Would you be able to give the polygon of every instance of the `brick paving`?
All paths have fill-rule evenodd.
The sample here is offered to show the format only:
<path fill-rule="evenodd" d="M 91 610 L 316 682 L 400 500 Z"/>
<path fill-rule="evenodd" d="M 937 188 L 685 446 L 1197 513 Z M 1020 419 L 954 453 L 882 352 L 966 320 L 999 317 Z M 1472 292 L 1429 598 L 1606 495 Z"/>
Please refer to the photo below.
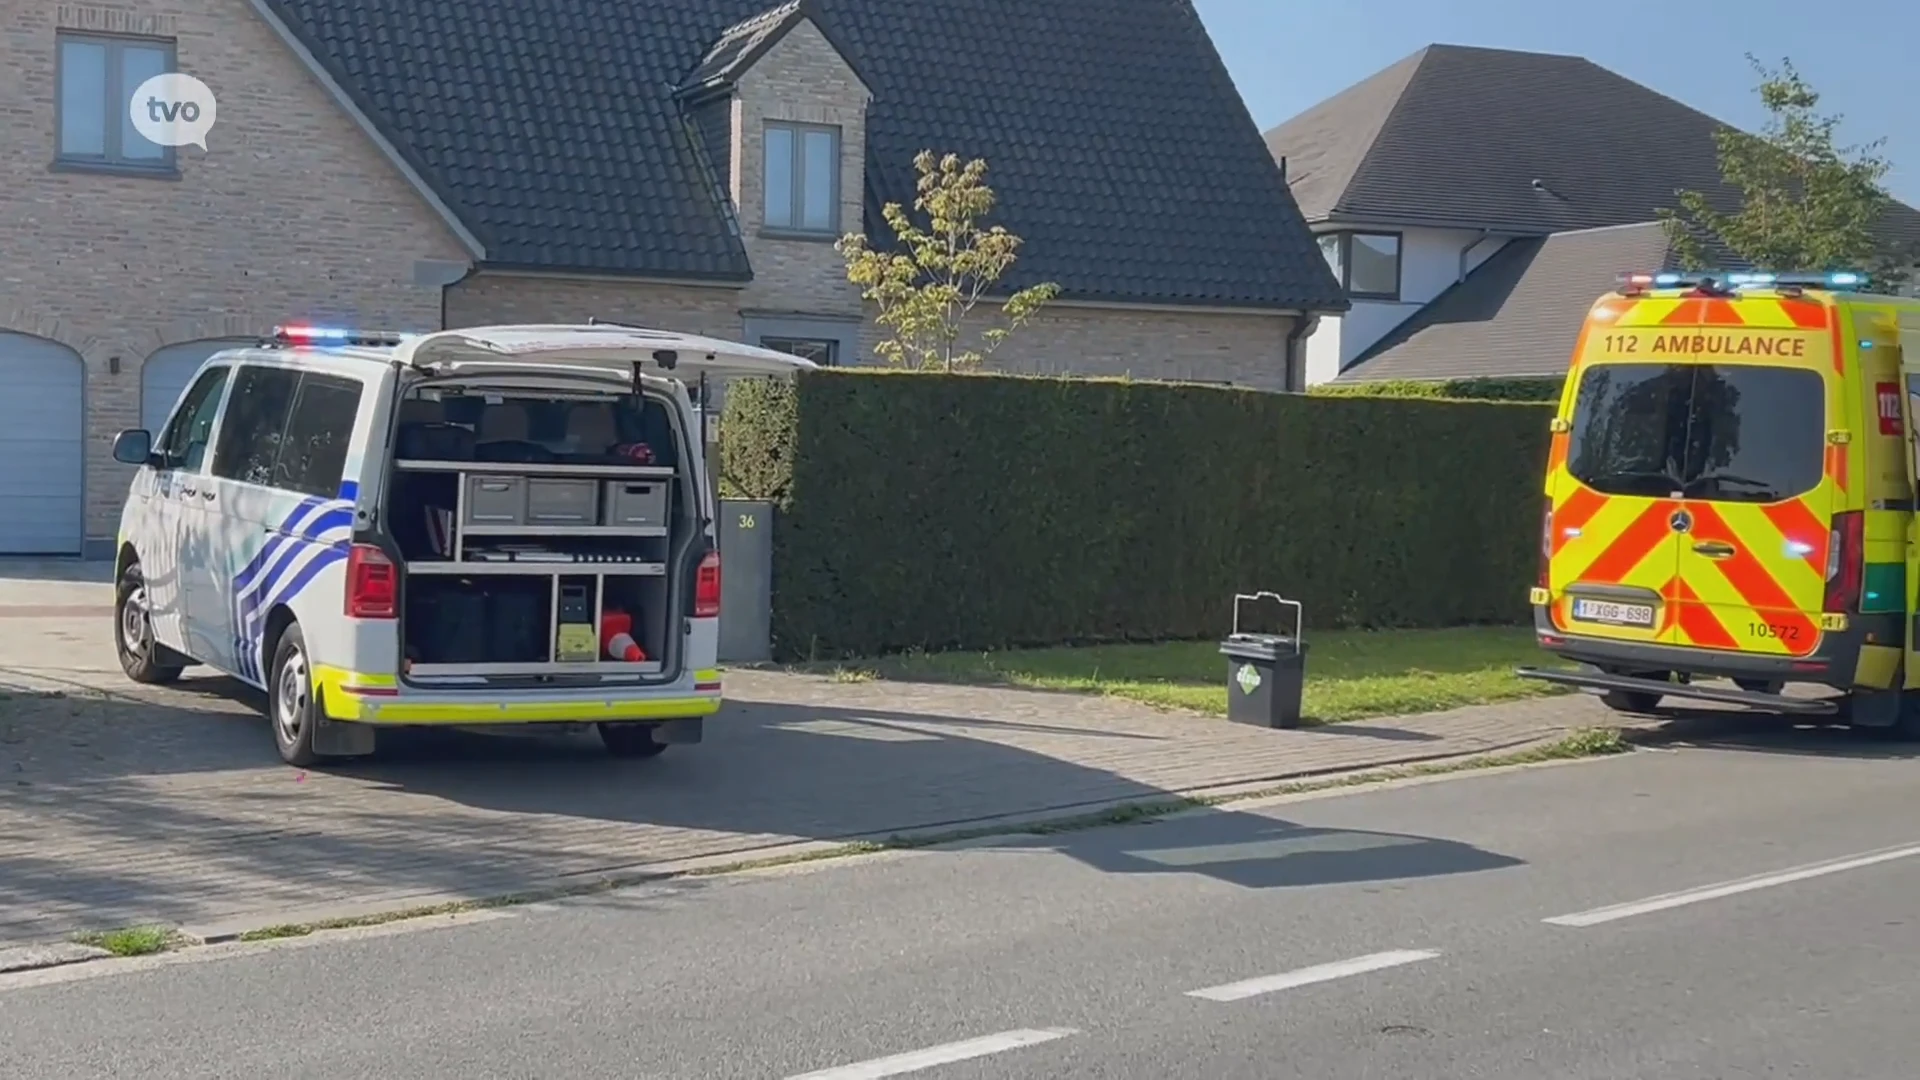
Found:
<path fill-rule="evenodd" d="M 273 921 L 276 911 L 495 894 L 563 879 L 808 840 L 838 840 L 1181 791 L 1525 746 L 1612 718 L 1587 697 L 1567 697 L 1298 731 L 1264 731 L 1111 699 L 1032 691 L 877 682 L 848 683 L 770 672 L 729 672 L 729 705 L 708 724 L 707 742 L 645 762 L 610 761 L 590 735 L 547 740 L 434 732 L 395 740 L 376 761 L 305 772 L 281 765 L 251 692 L 216 677 L 187 678 L 174 688 L 141 688 L 122 679 L 112 661 L 105 585 L 76 581 L 22 596 L 0 583 L 0 691 L 0 943 L 50 940 L 78 929 L 157 921 L 180 925 Z"/>

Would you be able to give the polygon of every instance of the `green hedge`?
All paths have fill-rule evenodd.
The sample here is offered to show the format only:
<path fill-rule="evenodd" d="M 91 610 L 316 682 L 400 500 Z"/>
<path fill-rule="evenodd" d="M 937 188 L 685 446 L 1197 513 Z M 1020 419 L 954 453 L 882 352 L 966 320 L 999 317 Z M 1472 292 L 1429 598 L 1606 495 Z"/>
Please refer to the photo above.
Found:
<path fill-rule="evenodd" d="M 775 555 L 774 633 L 776 653 L 787 659 L 872 654 L 911 648 L 983 648 L 1093 641 L 1199 638 L 1226 632 L 1232 593 L 1269 588 L 1304 601 L 1310 626 L 1426 626 L 1517 621 L 1534 568 L 1548 413 L 1537 405 L 1286 395 L 1179 384 L 824 370 L 805 374 L 793 386 L 761 381 L 731 387 L 723 427 L 723 469 L 731 490 L 780 502 Z"/>
<path fill-rule="evenodd" d="M 1564 377 L 1544 378 L 1467 378 L 1435 381 L 1391 380 L 1370 383 L 1324 384 L 1311 388 L 1309 392 L 1316 396 L 1407 397 L 1494 401 L 1533 402 L 1558 402 L 1564 382 Z"/>

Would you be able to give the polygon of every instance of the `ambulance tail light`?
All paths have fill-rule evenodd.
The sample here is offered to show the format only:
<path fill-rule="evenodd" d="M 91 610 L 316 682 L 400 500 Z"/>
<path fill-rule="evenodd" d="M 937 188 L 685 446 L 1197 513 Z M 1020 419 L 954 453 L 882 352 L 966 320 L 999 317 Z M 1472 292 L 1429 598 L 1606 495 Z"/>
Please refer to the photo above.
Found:
<path fill-rule="evenodd" d="M 347 575 L 345 613 L 350 618 L 373 619 L 397 619 L 398 572 L 396 567 L 381 549 L 369 544 L 354 544 L 350 549 L 347 561 Z"/>
<path fill-rule="evenodd" d="M 1833 514 L 1829 540 L 1825 595 L 1822 611 L 1836 614 L 1856 612 L 1862 596 L 1864 568 L 1864 514 L 1858 510 Z"/>
<path fill-rule="evenodd" d="M 719 616 L 721 604 L 721 561 L 719 552 L 710 552 L 704 557 L 697 570 L 693 618 L 710 618 Z"/>
<path fill-rule="evenodd" d="M 1537 578 L 1537 586 L 1542 589 L 1550 589 L 1550 574 L 1553 549 L 1553 499 L 1547 498 L 1545 505 L 1541 536 Z"/>

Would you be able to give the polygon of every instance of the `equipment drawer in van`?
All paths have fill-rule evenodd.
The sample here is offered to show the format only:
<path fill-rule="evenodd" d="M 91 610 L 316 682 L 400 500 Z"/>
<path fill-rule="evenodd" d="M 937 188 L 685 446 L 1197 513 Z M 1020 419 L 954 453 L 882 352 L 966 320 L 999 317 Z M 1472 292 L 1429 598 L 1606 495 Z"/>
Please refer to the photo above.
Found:
<path fill-rule="evenodd" d="M 567 525 L 592 526 L 598 523 L 598 509 L 599 481 L 591 480 L 535 478 L 529 480 L 526 490 L 527 524 L 543 526 L 562 526 Z"/>
<path fill-rule="evenodd" d="M 528 507 L 528 489 L 526 478 L 513 476 L 468 475 L 466 479 L 463 521 L 469 525 L 520 525 L 526 523 Z"/>
<path fill-rule="evenodd" d="M 669 482 L 664 480 L 614 480 L 605 483 L 606 525 L 621 527 L 642 527 L 663 526 L 667 524 Z"/>

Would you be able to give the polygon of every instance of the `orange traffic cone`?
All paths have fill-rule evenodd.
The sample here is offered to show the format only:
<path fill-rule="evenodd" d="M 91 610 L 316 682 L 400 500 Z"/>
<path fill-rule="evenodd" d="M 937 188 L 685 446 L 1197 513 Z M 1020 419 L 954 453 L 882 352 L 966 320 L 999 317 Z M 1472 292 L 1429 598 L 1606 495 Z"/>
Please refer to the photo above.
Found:
<path fill-rule="evenodd" d="M 627 662 L 645 662 L 648 656 L 631 635 L 632 617 L 622 611 L 609 610 L 602 613 L 601 632 L 603 650 L 608 658 Z"/>

